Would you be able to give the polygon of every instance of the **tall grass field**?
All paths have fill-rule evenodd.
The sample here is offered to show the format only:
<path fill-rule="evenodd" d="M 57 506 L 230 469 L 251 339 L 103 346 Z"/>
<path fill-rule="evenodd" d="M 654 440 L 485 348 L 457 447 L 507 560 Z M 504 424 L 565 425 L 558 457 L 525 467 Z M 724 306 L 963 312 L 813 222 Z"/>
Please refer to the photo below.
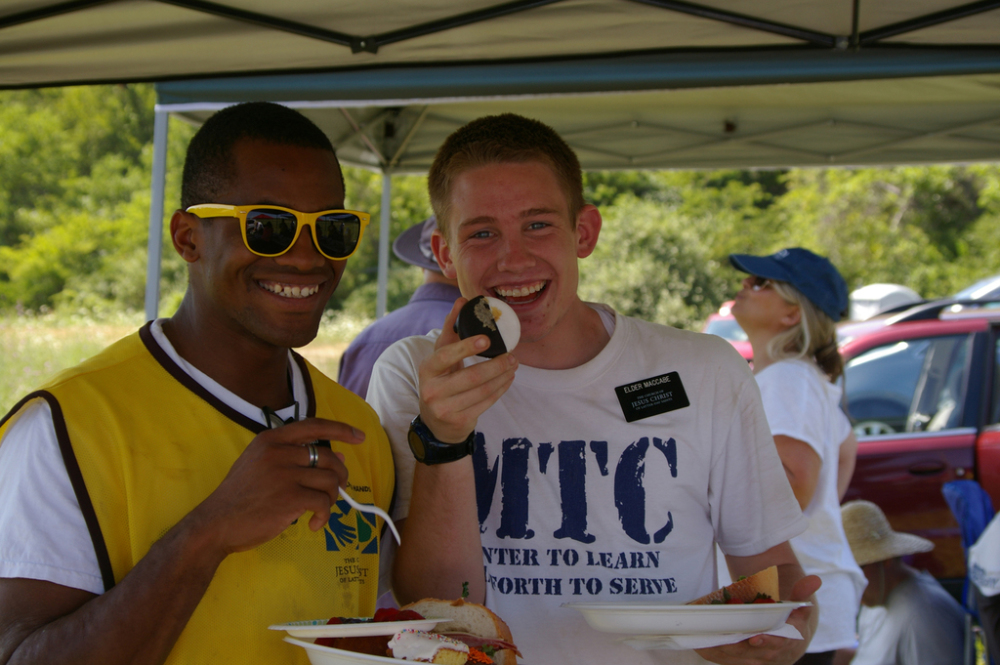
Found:
<path fill-rule="evenodd" d="M 138 329 L 145 322 L 142 314 L 120 314 L 103 317 L 97 320 L 81 316 L 51 314 L 0 317 L 0 418 L 25 395 L 46 382 L 49 378 L 97 353 L 112 343 Z M 353 338 L 370 321 L 344 316 L 328 316 L 324 318 L 316 339 L 307 346 L 296 350 L 330 377 L 336 378 L 341 355 Z"/>

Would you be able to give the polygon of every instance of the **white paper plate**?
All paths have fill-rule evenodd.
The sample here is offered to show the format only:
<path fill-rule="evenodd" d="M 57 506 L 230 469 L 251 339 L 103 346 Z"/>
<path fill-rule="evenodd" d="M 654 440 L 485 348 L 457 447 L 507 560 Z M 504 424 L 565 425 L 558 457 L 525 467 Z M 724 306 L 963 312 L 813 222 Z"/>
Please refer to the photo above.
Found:
<path fill-rule="evenodd" d="M 598 631 L 628 635 L 685 635 L 765 632 L 783 624 L 792 611 L 809 603 L 787 602 L 769 604 L 719 605 L 673 605 L 646 603 L 579 602 L 562 604 L 562 606 L 580 611 L 590 626 Z"/>
<path fill-rule="evenodd" d="M 404 629 L 411 629 L 425 631 L 429 631 L 437 624 L 447 620 L 439 618 L 426 618 L 428 619 L 391 622 L 370 622 L 327 625 L 326 620 L 300 621 L 268 626 L 272 630 L 283 630 L 293 637 L 310 639 L 324 637 L 346 637 L 380 635 L 392 635 Z"/>
<path fill-rule="evenodd" d="M 383 656 L 377 656 L 353 652 L 317 645 L 313 643 L 286 636 L 283 640 L 289 643 L 306 649 L 309 660 L 312 665 L 367 665 L 384 664 L 399 665 L 405 661 Z"/>

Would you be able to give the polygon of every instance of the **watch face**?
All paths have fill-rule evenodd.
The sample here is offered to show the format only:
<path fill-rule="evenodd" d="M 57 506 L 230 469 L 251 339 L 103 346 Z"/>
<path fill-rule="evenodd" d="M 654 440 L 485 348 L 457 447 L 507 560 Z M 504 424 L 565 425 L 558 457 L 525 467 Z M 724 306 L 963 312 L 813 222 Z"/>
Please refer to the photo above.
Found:
<path fill-rule="evenodd" d="M 417 433 L 417 432 L 412 429 L 408 432 L 408 441 L 412 452 L 418 461 L 423 461 L 426 457 L 426 448 L 424 442 Z"/>

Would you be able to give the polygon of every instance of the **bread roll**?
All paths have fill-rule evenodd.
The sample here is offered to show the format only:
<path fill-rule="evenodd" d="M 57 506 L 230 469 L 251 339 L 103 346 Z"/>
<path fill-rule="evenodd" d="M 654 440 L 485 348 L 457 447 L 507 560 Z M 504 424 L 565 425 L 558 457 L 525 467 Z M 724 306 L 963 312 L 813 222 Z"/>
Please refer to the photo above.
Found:
<path fill-rule="evenodd" d="M 483 605 L 465 602 L 462 598 L 452 601 L 436 599 L 425 599 L 403 606 L 402 610 L 413 610 L 428 618 L 444 618 L 450 620 L 436 625 L 432 632 L 451 636 L 456 639 L 463 640 L 463 636 L 472 636 L 484 639 L 487 644 L 491 642 L 500 642 L 505 644 L 495 652 L 493 659 L 496 665 L 517 665 L 517 653 L 509 627 L 501 618 Z"/>
<path fill-rule="evenodd" d="M 779 587 L 777 567 L 772 566 L 753 575 L 739 580 L 731 584 L 687 603 L 692 605 L 734 602 L 751 603 L 761 595 L 775 601 L 779 601 Z"/>

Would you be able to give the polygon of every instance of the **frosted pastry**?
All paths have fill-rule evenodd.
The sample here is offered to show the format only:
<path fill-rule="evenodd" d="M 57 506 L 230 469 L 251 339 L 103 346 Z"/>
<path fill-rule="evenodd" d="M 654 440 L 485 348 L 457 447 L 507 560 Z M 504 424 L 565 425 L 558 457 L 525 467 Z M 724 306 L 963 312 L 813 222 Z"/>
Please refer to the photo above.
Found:
<path fill-rule="evenodd" d="M 481 334 L 487 335 L 490 339 L 490 346 L 477 355 L 491 358 L 513 350 L 520 339 L 520 323 L 516 314 L 510 306 L 502 300 L 485 296 L 477 296 L 464 305 L 460 311 L 455 326 L 456 331 L 462 339 Z"/>
<path fill-rule="evenodd" d="M 406 629 L 395 634 L 388 644 L 389 650 L 394 658 L 412 661 L 435 663 L 443 665 L 463 665 L 468 658 L 469 648 L 466 644 L 440 635 L 410 629 Z"/>

